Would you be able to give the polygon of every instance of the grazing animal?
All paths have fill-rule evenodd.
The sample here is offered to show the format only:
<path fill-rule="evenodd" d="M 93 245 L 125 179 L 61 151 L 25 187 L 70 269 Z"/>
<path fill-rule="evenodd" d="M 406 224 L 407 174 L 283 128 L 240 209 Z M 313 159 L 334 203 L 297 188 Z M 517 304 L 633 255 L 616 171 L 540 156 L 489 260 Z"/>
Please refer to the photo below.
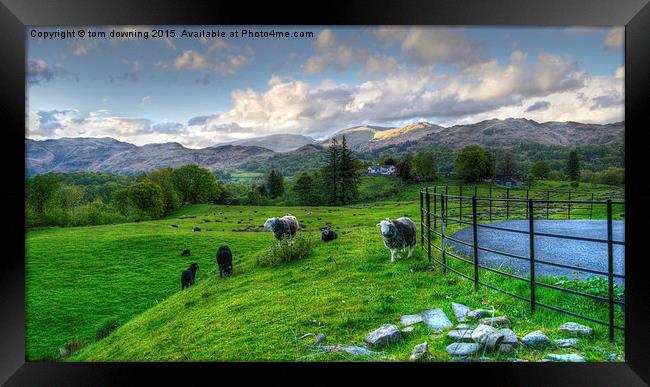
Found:
<path fill-rule="evenodd" d="M 384 241 L 384 245 L 391 251 L 391 262 L 395 262 L 395 259 L 399 259 L 398 250 L 405 251 L 407 247 L 409 248 L 408 259 L 412 256 L 414 247 L 416 243 L 417 237 L 416 225 L 412 220 L 406 217 L 402 217 L 395 220 L 386 219 L 377 224 Z"/>
<path fill-rule="evenodd" d="M 322 232 L 321 240 L 322 242 L 326 242 L 331 241 L 337 238 L 338 238 L 338 236 L 336 232 L 330 229 L 330 225 L 329 224 L 324 227 L 320 228 L 321 234 Z"/>
<path fill-rule="evenodd" d="M 181 284 L 182 290 L 189 286 L 194 284 L 195 282 L 195 276 L 196 272 L 199 268 L 199 265 L 196 263 L 192 263 L 189 268 L 182 272 L 181 277 Z"/>
<path fill-rule="evenodd" d="M 171 227 L 178 228 L 178 225 L 172 224 Z"/>
<path fill-rule="evenodd" d="M 221 245 L 216 254 L 216 259 L 219 269 L 220 273 L 220 277 L 223 277 L 223 275 L 230 276 L 232 275 L 232 253 L 230 248 L 226 245 Z"/>
<path fill-rule="evenodd" d="M 299 226 L 297 219 L 293 216 L 288 214 L 280 218 L 270 218 L 264 223 L 263 227 L 267 230 L 273 231 L 275 238 L 279 241 L 284 235 L 288 235 L 291 239 L 295 235 L 298 230 Z"/>
<path fill-rule="evenodd" d="M 191 253 L 189 249 L 185 249 L 181 254 L 181 256 L 190 256 L 191 254 Z"/>
<path fill-rule="evenodd" d="M 193 228 L 192 231 L 195 232 L 200 232 L 201 230 L 201 228 L 197 226 Z"/>

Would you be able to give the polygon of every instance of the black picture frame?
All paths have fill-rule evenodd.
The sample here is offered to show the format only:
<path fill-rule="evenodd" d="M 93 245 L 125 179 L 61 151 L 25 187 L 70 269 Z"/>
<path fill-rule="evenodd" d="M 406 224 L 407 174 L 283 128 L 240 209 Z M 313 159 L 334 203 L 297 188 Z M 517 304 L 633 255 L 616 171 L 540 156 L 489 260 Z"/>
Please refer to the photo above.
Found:
<path fill-rule="evenodd" d="M 0 265 L 0 381 L 10 385 L 95 385 L 134 384 L 138 377 L 155 377 L 168 382 L 194 383 L 201 374 L 216 384 L 230 376 L 241 382 L 246 379 L 261 377 L 266 385 L 276 378 L 284 383 L 337 384 L 358 380 L 367 384 L 375 381 L 411 383 L 410 378 L 420 376 L 428 383 L 450 383 L 454 381 L 504 385 L 586 385 L 629 386 L 650 384 L 650 362 L 648 282 L 644 268 L 645 211 L 641 210 L 650 196 L 643 157 L 648 120 L 646 103 L 650 94 L 650 6 L 647 0 L 507 0 L 365 1 L 289 2 L 177 1 L 125 0 L 113 1 L 81 0 L 52 1 L 44 0 L 0 0 L 0 49 L 2 61 L 0 103 L 3 118 L 5 169 L 9 176 L 1 191 L 3 208 L 10 213 L 1 224 L 6 239 Z M 499 25 L 522 26 L 625 26 L 625 101 L 626 205 L 630 207 L 626 215 L 626 322 L 624 363 L 439 363 L 415 364 L 393 363 L 320 364 L 240 363 L 66 363 L 25 361 L 25 286 L 24 193 L 25 125 L 25 64 L 26 26 L 67 25 L 144 25 L 182 24 L 187 25 L 309 25 Z"/>

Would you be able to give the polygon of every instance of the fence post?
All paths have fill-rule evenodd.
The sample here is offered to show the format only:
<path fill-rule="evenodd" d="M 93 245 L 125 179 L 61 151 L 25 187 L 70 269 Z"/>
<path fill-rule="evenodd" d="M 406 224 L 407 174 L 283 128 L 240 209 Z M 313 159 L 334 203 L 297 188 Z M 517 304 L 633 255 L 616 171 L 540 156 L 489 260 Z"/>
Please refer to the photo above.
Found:
<path fill-rule="evenodd" d="M 526 200 L 529 200 L 529 189 L 527 189 L 526 192 Z M 530 214 L 529 215 L 528 211 L 526 211 L 527 216 L 527 220 L 529 218 Z"/>
<path fill-rule="evenodd" d="M 506 219 L 509 219 L 509 200 L 506 200 Z M 506 191 L 506 199 L 509 199 L 509 188 L 507 188 Z"/>
<path fill-rule="evenodd" d="M 430 236 L 431 238 L 430 221 L 431 216 L 430 213 L 430 195 L 427 188 L 426 195 L 426 212 L 427 216 L 426 217 L 427 239 L 427 254 L 428 260 L 430 263 L 431 259 L 431 245 Z"/>
<path fill-rule="evenodd" d="M 477 292 L 479 283 L 478 284 L 479 279 L 478 266 L 478 248 L 477 233 L 478 235 L 477 228 L 477 200 L 475 195 L 472 199 L 473 226 L 473 245 L 474 267 L 474 287 Z"/>
<path fill-rule="evenodd" d="M 441 199 L 441 208 L 444 208 L 444 225 L 447 226 L 448 224 L 447 217 L 448 219 L 448 209 L 446 206 L 445 207 L 443 202 Z M 448 194 L 448 185 L 446 185 L 445 188 L 445 198 Z"/>
<path fill-rule="evenodd" d="M 592 191 L 591 196 L 590 213 L 589 218 L 591 221 L 593 214 L 593 204 L 594 198 L 594 194 Z"/>
<path fill-rule="evenodd" d="M 546 201 L 547 199 L 546 206 L 546 220 L 549 220 L 549 214 L 550 196 L 550 191 L 547 190 L 546 193 Z"/>
<path fill-rule="evenodd" d="M 434 215 L 433 219 L 434 223 L 434 230 L 436 230 L 437 224 L 437 202 L 436 198 L 437 186 L 434 186 L 434 202 L 433 200 L 434 205 L 434 209 L 433 213 Z"/>
<path fill-rule="evenodd" d="M 424 194 L 421 188 L 420 193 L 420 220 L 421 240 L 421 249 L 425 248 L 424 247 L 424 199 Z M 427 188 L 425 188 L 426 192 Z"/>
<path fill-rule="evenodd" d="M 447 220 L 445 215 L 446 209 L 446 195 L 441 195 L 440 198 L 441 212 L 441 216 L 443 216 L 441 223 L 441 245 L 442 257 L 441 264 L 442 262 L 443 275 L 446 275 L 446 254 L 445 227 Z"/>
<path fill-rule="evenodd" d="M 529 216 L 529 249 L 530 267 L 530 294 L 531 312 L 534 312 L 535 308 L 535 266 L 534 233 L 534 222 L 533 201 L 529 199 L 528 202 L 528 211 L 531 216 Z"/>
<path fill-rule="evenodd" d="M 571 203 L 571 191 L 569 191 L 568 195 L 568 199 L 569 201 L 568 206 L 567 219 L 570 220 Z"/>
<path fill-rule="evenodd" d="M 460 189 L 460 197 L 458 201 L 458 202 L 460 209 L 460 215 L 458 218 L 462 223 L 463 219 L 463 187 L 461 184 Z"/>
<path fill-rule="evenodd" d="M 491 185 L 489 188 L 489 198 L 490 196 L 489 205 L 489 221 L 492 222 L 492 187 Z"/>
<path fill-rule="evenodd" d="M 613 241 L 612 218 L 612 204 L 611 199 L 607 199 L 607 226 L 608 260 L 608 308 L 609 322 L 608 326 L 610 343 L 614 341 L 614 295 L 613 262 Z"/>

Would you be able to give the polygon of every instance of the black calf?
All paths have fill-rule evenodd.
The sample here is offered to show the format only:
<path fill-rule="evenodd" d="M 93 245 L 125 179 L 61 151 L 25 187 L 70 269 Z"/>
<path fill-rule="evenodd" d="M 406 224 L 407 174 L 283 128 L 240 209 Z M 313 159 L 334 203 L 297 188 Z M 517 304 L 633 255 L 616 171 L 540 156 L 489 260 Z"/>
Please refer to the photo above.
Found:
<path fill-rule="evenodd" d="M 181 256 L 190 256 L 191 254 L 190 250 L 188 249 L 184 250 L 181 254 Z"/>
<path fill-rule="evenodd" d="M 230 276 L 232 275 L 232 253 L 230 249 L 227 245 L 221 245 L 216 254 L 216 260 L 219 267 L 220 273 L 220 277 L 223 277 L 223 275 Z"/>
<path fill-rule="evenodd" d="M 181 283 L 182 289 L 184 289 L 195 283 L 195 276 L 196 272 L 199 268 L 199 265 L 196 263 L 192 263 L 188 269 L 182 272 L 181 279 Z"/>

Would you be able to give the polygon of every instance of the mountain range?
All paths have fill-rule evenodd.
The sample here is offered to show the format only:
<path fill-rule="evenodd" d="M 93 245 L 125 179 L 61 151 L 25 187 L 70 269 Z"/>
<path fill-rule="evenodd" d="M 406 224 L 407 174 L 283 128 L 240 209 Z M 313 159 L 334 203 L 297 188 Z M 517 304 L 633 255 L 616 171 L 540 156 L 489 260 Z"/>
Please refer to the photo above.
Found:
<path fill-rule="evenodd" d="M 31 175 L 49 172 L 99 171 L 126 174 L 157 169 L 164 167 L 177 167 L 187 164 L 197 164 L 212 170 L 224 169 L 265 170 L 274 164 L 291 165 L 288 174 L 319 165 L 325 158 L 326 147 L 333 137 L 340 141 L 345 135 L 347 144 L 360 158 L 373 159 L 378 153 L 392 152 L 419 151 L 427 149 L 446 148 L 457 149 L 472 144 L 493 147 L 508 147 L 524 143 L 561 146 L 607 144 L 624 141 L 625 122 L 605 124 L 586 124 L 574 122 L 550 122 L 540 123 L 531 120 L 510 118 L 505 120 L 493 119 L 472 124 L 444 127 L 425 122 L 420 122 L 401 127 L 361 126 L 344 129 L 319 142 L 310 137 L 292 134 L 278 134 L 237 141 L 200 149 L 191 149 L 174 142 L 139 146 L 109 138 L 63 138 L 38 141 L 26 138 L 26 174 Z"/>

